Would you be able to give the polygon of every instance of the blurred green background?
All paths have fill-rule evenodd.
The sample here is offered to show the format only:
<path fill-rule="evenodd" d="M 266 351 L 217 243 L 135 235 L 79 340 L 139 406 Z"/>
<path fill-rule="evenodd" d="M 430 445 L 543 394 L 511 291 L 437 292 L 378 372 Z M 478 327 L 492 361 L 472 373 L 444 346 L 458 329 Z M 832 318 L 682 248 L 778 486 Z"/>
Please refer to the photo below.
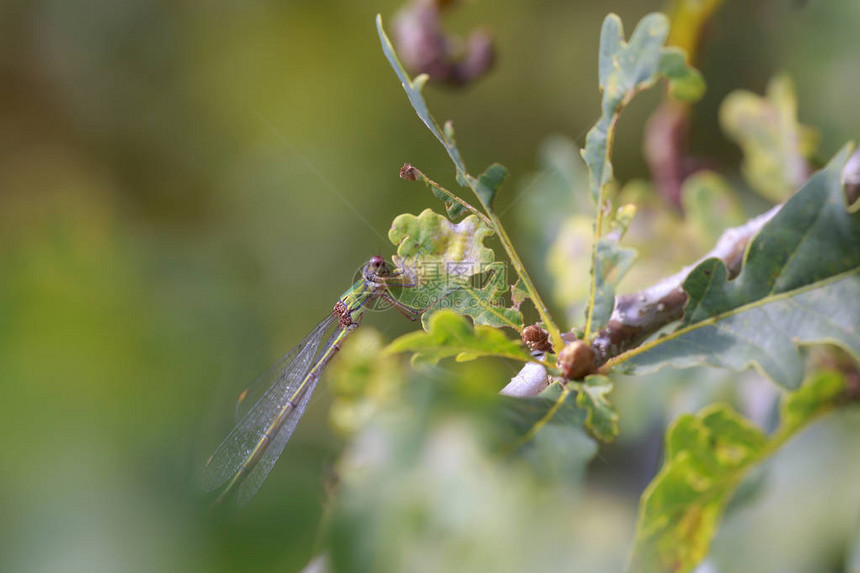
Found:
<path fill-rule="evenodd" d="M 437 143 L 416 118 L 379 48 L 373 20 L 378 11 L 389 22 L 401 3 L 357 1 L 160 2 L 91 0 L 81 3 L 24 0 L 0 5 L 0 449 L 0 569 L 7 571 L 295 571 L 315 555 L 326 498 L 325 481 L 342 443 L 327 430 L 328 391 L 324 383 L 283 458 L 258 496 L 240 512 L 211 512 L 198 484 L 202 464 L 231 426 L 234 395 L 321 319 L 369 255 L 393 253 L 384 237 L 394 216 L 439 206 L 421 187 L 398 179 L 398 168 L 407 160 L 444 184 L 453 184 L 453 169 Z M 500 212 L 515 199 L 526 176 L 536 169 L 537 146 L 550 134 L 563 134 L 579 142 L 598 114 L 597 43 L 602 20 L 609 10 L 620 14 L 629 32 L 643 15 L 664 5 L 655 0 L 467 2 L 447 19 L 449 29 L 463 34 L 479 24 L 492 30 L 499 53 L 498 65 L 486 79 L 465 90 L 427 89 L 436 118 L 453 118 L 465 160 L 476 171 L 497 160 L 513 175 L 498 197 Z M 708 83 L 708 95 L 694 110 L 692 149 L 734 173 L 741 154 L 719 131 L 716 111 L 725 94 L 740 87 L 761 93 L 773 74 L 787 72 L 796 80 L 801 121 L 821 129 L 823 158 L 860 133 L 859 3 L 828 0 L 727 0 L 711 24 L 699 65 Z M 857 416 L 844 415 L 820 424 L 779 455 L 778 486 L 734 527 L 730 517 L 714 548 L 727 562 L 758 542 L 770 548 L 756 554 L 764 571 L 815 556 L 814 567 L 837 567 L 860 502 L 857 481 Z M 672 400 L 672 414 L 691 408 L 664 383 L 644 410 L 642 396 L 618 389 L 623 437 L 594 463 L 578 547 L 624 558 L 639 495 L 657 467 L 665 401 Z M 640 152 L 643 124 L 661 96 L 657 90 L 638 99 L 623 116 L 617 142 L 616 171 L 620 181 L 648 175 Z M 513 208 L 502 219 L 539 277 L 545 261 Z M 415 327 L 394 312 L 366 318 L 387 338 Z M 798 494 L 822 487 L 815 468 L 831 467 L 825 491 L 845 492 L 840 498 L 814 502 Z M 501 387 L 510 371 L 487 364 L 480 377 Z M 783 524 L 764 533 L 757 521 Z"/>

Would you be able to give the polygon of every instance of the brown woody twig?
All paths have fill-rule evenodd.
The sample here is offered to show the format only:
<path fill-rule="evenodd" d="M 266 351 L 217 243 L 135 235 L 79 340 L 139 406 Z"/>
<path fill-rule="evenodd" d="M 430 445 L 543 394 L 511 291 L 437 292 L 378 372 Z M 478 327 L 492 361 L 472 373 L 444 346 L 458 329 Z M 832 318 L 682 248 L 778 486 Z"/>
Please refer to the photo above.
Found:
<path fill-rule="evenodd" d="M 638 345 L 661 328 L 682 317 L 687 297 L 681 286 L 689 273 L 702 261 L 709 258 L 720 258 L 727 266 L 731 278 L 740 273 L 745 249 L 749 241 L 780 209 L 779 205 L 740 226 L 726 230 L 717 242 L 713 249 L 695 263 L 685 267 L 675 274 L 642 291 L 616 297 L 615 307 L 607 326 L 596 334 L 591 343 L 593 366 L 588 370 L 592 373 L 608 360 Z M 522 397 L 538 395 L 547 385 L 547 374 L 545 368 L 526 365 L 502 391 L 503 394 Z M 583 369 L 569 366 L 568 370 L 578 372 Z"/>

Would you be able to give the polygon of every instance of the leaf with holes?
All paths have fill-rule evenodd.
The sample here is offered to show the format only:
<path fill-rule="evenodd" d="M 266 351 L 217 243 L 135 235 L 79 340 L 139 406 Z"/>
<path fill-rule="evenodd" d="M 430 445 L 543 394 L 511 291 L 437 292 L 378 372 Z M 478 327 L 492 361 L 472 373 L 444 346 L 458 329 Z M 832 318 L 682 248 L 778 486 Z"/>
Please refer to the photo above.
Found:
<path fill-rule="evenodd" d="M 518 311 L 523 303 L 530 297 L 527 290 L 520 279 L 519 279 L 510 287 L 512 304 L 512 308 Z"/>
<path fill-rule="evenodd" d="M 609 158 L 617 120 L 621 110 L 639 92 L 652 86 L 662 77 L 669 81 L 671 94 L 684 97 L 686 101 L 694 101 L 702 95 L 704 86 L 701 76 L 697 71 L 687 66 L 684 54 L 677 49 L 663 47 L 670 28 L 666 16 L 656 13 L 645 16 L 635 29 L 628 43 L 624 41 L 622 23 L 619 17 L 611 13 L 604 21 L 600 41 L 599 70 L 599 85 L 602 92 L 602 114 L 596 125 L 588 132 L 585 147 L 582 153 L 591 174 L 592 195 L 597 206 L 603 204 L 604 186 L 612 180 L 612 165 Z"/>
<path fill-rule="evenodd" d="M 445 292 L 447 280 L 455 278 L 464 279 L 482 272 L 486 265 L 494 261 L 494 252 L 483 244 L 484 239 L 493 234 L 492 230 L 473 214 L 456 224 L 427 208 L 420 215 L 402 214 L 395 218 L 389 231 L 388 238 L 397 248 L 397 254 L 394 258 L 395 264 L 406 271 L 417 283 L 414 289 L 407 289 L 404 293 L 427 291 L 424 295 Z"/>

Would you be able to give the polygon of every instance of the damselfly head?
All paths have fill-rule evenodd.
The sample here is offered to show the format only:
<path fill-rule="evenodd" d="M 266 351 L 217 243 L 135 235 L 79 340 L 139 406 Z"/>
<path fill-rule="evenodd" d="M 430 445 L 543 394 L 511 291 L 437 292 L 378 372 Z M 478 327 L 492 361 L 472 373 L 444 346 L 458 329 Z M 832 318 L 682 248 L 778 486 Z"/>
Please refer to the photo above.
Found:
<path fill-rule="evenodd" d="M 378 255 L 370 258 L 370 259 L 365 268 L 365 274 L 368 278 L 389 276 L 390 273 L 384 258 Z"/>

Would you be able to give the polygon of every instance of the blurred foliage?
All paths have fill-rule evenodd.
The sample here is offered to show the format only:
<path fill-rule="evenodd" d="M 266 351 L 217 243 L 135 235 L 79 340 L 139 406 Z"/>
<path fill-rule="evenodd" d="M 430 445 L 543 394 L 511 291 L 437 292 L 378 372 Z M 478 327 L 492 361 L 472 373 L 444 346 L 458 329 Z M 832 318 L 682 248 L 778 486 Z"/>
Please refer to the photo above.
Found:
<path fill-rule="evenodd" d="M 397 361 L 380 359 L 385 340 L 377 330 L 366 328 L 352 334 L 353 340 L 341 350 L 341 359 L 334 362 L 329 368 L 327 376 L 335 398 L 329 412 L 329 419 L 334 430 L 348 437 L 366 424 L 381 410 L 390 406 L 391 402 L 399 400 L 404 379 L 403 365 Z"/>
<path fill-rule="evenodd" d="M 816 373 L 802 389 L 784 398 L 781 410 L 781 423 L 770 438 L 724 404 L 715 404 L 696 414 L 680 416 L 669 428 L 666 440 L 666 461 L 661 471 L 643 495 L 636 541 L 629 571 L 690 571 L 707 555 L 710 542 L 720 518 L 734 491 L 750 468 L 770 455 L 796 432 L 816 417 L 832 409 L 845 399 L 846 386 L 843 374 L 833 371 Z"/>
<path fill-rule="evenodd" d="M 536 479 L 525 465 L 489 458 L 476 439 L 474 412 L 468 416 L 448 414 L 428 428 L 421 428 L 422 414 L 393 418 L 390 412 L 357 440 L 347 456 L 341 472 L 345 477 L 333 528 L 332 562 L 336 571 L 470 571 L 490 569 L 497 571 L 554 571 L 577 558 L 577 543 L 571 541 L 578 503 Z M 618 566 L 610 557 L 597 565 Z M 533 542 L 523 545 L 523 530 Z"/>
<path fill-rule="evenodd" d="M 744 175 L 753 189 L 772 201 L 782 201 L 792 194 L 809 177 L 807 160 L 812 158 L 817 148 L 817 135 L 815 130 L 797 123 L 797 103 L 792 82 L 787 76 L 773 78 L 768 85 L 766 98 L 762 98 L 747 91 L 739 90 L 728 95 L 721 106 L 720 119 L 724 131 L 743 148 L 745 159 L 742 167 Z"/>
<path fill-rule="evenodd" d="M 723 0 L 672 0 L 667 3 L 666 11 L 670 18 L 672 24 L 667 41 L 668 45 L 677 47 L 685 52 L 690 60 L 694 62 L 697 60 L 697 53 L 703 37 L 703 30 Z"/>
<path fill-rule="evenodd" d="M 392 252 L 384 233 L 394 216 L 427 208 L 427 194 L 395 177 L 404 160 L 421 165 L 428 176 L 448 184 L 456 174 L 439 156 L 435 140 L 422 134 L 376 44 L 372 17 L 395 12 L 401 2 L 261 2 L 212 6 L 198 3 L 11 1 L 0 6 L 0 69 L 5 93 L 0 103 L 0 431 L 0 569 L 11 571 L 297 571 L 321 550 L 319 526 L 330 506 L 326 476 L 340 445 L 329 433 L 326 381 L 267 485 L 243 512 L 211 512 L 199 489 L 199 472 L 206 457 L 229 428 L 235 393 L 325 315 L 368 255 Z M 500 426 L 479 415 L 512 371 L 505 362 L 474 361 L 450 365 L 456 383 L 412 391 L 396 365 L 368 361 L 370 350 L 414 327 L 394 312 L 366 319 L 382 333 L 365 353 L 361 331 L 344 347 L 342 365 L 363 360 L 368 378 L 326 377 L 351 413 L 332 413 L 340 433 L 358 436 L 348 451 L 384 454 L 399 444 L 411 454 L 399 460 L 381 455 L 342 485 L 343 506 L 332 510 L 332 563 L 343 564 L 360 539 L 343 539 L 351 516 L 379 515 L 388 528 L 369 528 L 366 549 L 418 568 L 436 555 L 500 565 L 528 563 L 537 570 L 618 570 L 623 566 L 639 495 L 657 469 L 660 436 L 667 421 L 722 396 L 764 427 L 775 392 L 749 374 L 727 377 L 721 372 L 692 370 L 633 380 L 618 376 L 612 397 L 624 422 L 618 441 L 585 466 L 596 449 L 590 437 L 568 442 L 569 428 L 543 430 L 511 459 L 487 442 Z M 579 146 L 599 107 L 595 61 L 599 25 L 609 10 L 631 23 L 664 2 L 513 2 L 464 4 L 447 22 L 456 31 L 490 26 L 501 56 L 495 70 L 465 93 L 427 89 L 441 117 L 454 117 L 472 165 L 508 165 L 511 183 L 493 202 L 541 286 L 551 285 L 546 253 L 569 217 L 584 208 L 571 191 L 585 172 L 575 153 L 535 153 L 549 133 L 566 133 L 554 149 Z M 733 187 L 743 188 L 734 168 L 741 153 L 719 135 L 718 109 L 727 93 L 741 88 L 760 94 L 776 72 L 788 72 L 796 83 L 800 118 L 819 129 L 824 157 L 857 133 L 856 37 L 860 7 L 853 3 L 727 2 L 714 13 L 697 60 L 710 89 L 693 113 L 692 149 L 712 159 Z M 856 562 L 860 418 L 854 410 L 830 416 L 799 436 L 767 463 L 767 490 L 737 514 L 727 514 L 706 564 L 715 571 L 821 571 Z M 620 289 L 664 276 L 703 252 L 688 235 L 672 233 L 670 210 L 640 207 L 626 236 L 652 264 L 632 268 Z M 615 175 L 623 183 L 648 176 L 640 155 L 641 129 L 658 96 L 646 94 L 627 109 L 616 138 Z M 449 397 L 433 416 L 418 419 L 434 390 Z M 761 211 L 762 199 L 748 192 L 739 199 L 747 215 Z M 445 508 L 444 516 L 421 514 L 433 500 Z M 540 411 L 556 401 L 538 397 Z"/>
<path fill-rule="evenodd" d="M 700 253 L 706 251 L 708 245 L 714 245 L 724 230 L 741 225 L 744 221 L 743 210 L 736 195 L 725 180 L 718 174 L 708 171 L 700 171 L 693 174 L 684 181 L 682 192 L 683 205 L 686 216 L 686 226 L 692 230 L 691 237 Z"/>

